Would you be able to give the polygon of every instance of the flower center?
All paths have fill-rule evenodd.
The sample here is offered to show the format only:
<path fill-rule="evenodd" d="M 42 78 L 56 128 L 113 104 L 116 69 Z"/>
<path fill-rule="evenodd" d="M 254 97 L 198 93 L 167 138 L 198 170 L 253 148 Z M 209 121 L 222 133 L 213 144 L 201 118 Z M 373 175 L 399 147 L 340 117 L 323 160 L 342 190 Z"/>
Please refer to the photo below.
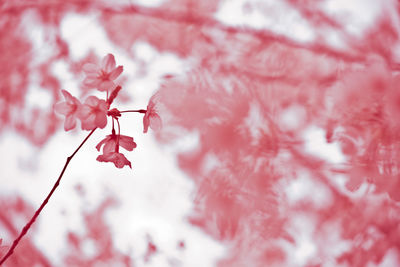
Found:
<path fill-rule="evenodd" d="M 99 79 L 101 79 L 103 81 L 108 81 L 109 79 L 110 74 L 102 70 L 101 69 L 101 74 L 99 75 Z"/>

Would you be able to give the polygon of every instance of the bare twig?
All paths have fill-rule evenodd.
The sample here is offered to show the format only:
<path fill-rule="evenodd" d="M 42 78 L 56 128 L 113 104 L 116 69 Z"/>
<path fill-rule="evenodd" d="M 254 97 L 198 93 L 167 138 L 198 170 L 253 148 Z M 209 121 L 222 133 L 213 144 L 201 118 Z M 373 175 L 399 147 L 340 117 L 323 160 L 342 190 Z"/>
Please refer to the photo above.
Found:
<path fill-rule="evenodd" d="M 1 265 L 12 255 L 14 250 L 24 235 L 26 234 L 37 218 L 42 210 L 46 205 L 54 192 L 59 185 L 65 171 L 70 162 L 75 155 L 89 138 L 97 128 L 94 128 L 87 136 L 77 148 L 67 159 L 65 164 L 57 180 L 53 186 L 53 187 L 39 208 L 35 213 L 31 219 L 24 227 L 17 238 L 13 241 L 13 243 L 6 254 L 2 257 L 0 261 L 0 265 Z"/>

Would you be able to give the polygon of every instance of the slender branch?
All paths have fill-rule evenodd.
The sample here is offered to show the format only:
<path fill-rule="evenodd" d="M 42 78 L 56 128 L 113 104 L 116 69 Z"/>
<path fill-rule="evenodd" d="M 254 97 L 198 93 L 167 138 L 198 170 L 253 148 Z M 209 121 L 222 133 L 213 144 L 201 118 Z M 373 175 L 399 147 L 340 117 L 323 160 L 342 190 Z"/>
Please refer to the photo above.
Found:
<path fill-rule="evenodd" d="M 7 253 L 2 257 L 0 261 L 0 265 L 1 265 L 12 255 L 14 250 L 22 238 L 28 231 L 39 215 L 42 210 L 46 205 L 54 192 L 59 185 L 65 171 L 70 162 L 75 155 L 89 138 L 97 128 L 93 129 L 76 149 L 67 159 L 65 164 L 57 180 L 53 186 L 53 187 L 39 208 L 30 220 L 24 227 L 17 238 L 14 240 L 12 245 L 9 249 Z"/>
<path fill-rule="evenodd" d="M 135 112 L 142 113 L 146 113 L 147 110 L 141 109 L 139 110 L 132 110 L 120 111 L 120 113 L 124 113 Z"/>
<path fill-rule="evenodd" d="M 120 124 L 118 119 L 116 119 L 116 120 L 118 127 L 118 132 L 116 146 L 116 152 L 119 152 L 119 148 L 120 134 Z"/>

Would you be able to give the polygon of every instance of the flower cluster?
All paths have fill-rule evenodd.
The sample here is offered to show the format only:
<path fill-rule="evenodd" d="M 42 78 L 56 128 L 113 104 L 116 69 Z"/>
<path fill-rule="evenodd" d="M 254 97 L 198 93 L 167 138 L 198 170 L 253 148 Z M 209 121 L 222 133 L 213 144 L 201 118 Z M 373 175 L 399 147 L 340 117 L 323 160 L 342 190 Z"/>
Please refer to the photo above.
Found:
<path fill-rule="evenodd" d="M 102 147 L 102 154 L 97 157 L 98 162 L 112 162 L 118 168 L 122 168 L 126 165 L 131 168 L 131 162 L 119 151 L 120 146 L 130 152 L 137 146 L 132 137 L 120 134 L 120 128 L 119 117 L 121 117 L 122 113 L 135 112 L 144 114 L 143 121 L 144 129 L 143 133 L 147 133 L 149 127 L 154 130 L 159 130 L 161 127 L 161 117 L 157 114 L 155 96 L 150 99 L 147 109 L 119 111 L 117 108 L 110 109 L 111 105 L 118 94 L 122 87 L 116 84 L 115 81 L 123 71 L 123 66 L 117 66 L 113 54 L 109 54 L 102 59 L 100 66 L 90 63 L 84 65 L 83 69 L 87 76 L 83 82 L 86 87 L 95 88 L 102 92 L 106 92 L 106 99 L 100 99 L 95 96 L 89 96 L 83 103 L 73 96 L 66 90 L 61 90 L 66 101 L 55 104 L 54 108 L 56 112 L 65 116 L 64 129 L 68 131 L 75 128 L 78 119 L 81 123 L 82 130 L 92 131 L 98 128 L 105 129 L 109 116 L 112 120 L 112 133 L 100 142 L 96 147 L 99 152 Z M 116 131 L 114 127 L 115 121 L 118 127 Z"/>

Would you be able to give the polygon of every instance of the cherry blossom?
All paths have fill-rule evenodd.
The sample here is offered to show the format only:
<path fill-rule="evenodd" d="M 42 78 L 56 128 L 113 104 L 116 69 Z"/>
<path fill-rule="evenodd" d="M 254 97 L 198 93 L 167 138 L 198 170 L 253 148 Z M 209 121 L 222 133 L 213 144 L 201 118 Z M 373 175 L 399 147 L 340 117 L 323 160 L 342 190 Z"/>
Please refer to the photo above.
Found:
<path fill-rule="evenodd" d="M 115 84 L 113 81 L 121 74 L 123 70 L 123 66 L 116 67 L 115 57 L 111 54 L 108 54 L 103 58 L 100 66 L 92 63 L 88 63 L 83 66 L 83 69 L 87 76 L 83 82 L 84 85 L 92 88 L 96 88 L 100 91 L 107 91 L 115 88 Z"/>
<path fill-rule="evenodd" d="M 90 96 L 84 101 L 86 102 L 82 105 L 78 115 L 82 122 L 82 130 L 92 130 L 97 127 L 100 128 L 104 128 L 107 124 L 107 105 L 105 101 L 101 100 L 94 96 Z"/>
<path fill-rule="evenodd" d="M 103 145 L 103 154 L 107 154 L 113 152 L 118 151 L 117 143 L 118 141 L 118 146 L 120 146 L 129 151 L 132 151 L 137 146 L 133 138 L 128 136 L 122 135 L 117 135 L 113 133 L 113 134 L 109 135 L 104 139 L 100 142 L 98 144 L 96 147 L 99 152 L 101 148 Z"/>
<path fill-rule="evenodd" d="M 103 154 L 98 156 L 96 160 L 100 162 L 113 162 L 116 167 L 118 168 L 122 168 L 126 165 L 128 165 L 131 169 L 131 162 L 128 160 L 126 158 L 122 153 L 116 152 L 108 152 L 110 153 Z"/>
<path fill-rule="evenodd" d="M 68 91 L 62 89 L 62 93 L 65 99 L 65 102 L 61 102 L 56 104 L 55 103 L 54 110 L 58 113 L 65 115 L 65 120 L 64 127 L 65 131 L 68 131 L 74 128 L 75 128 L 76 124 L 77 115 L 81 105 L 80 101 L 75 97 L 71 95 Z"/>
<path fill-rule="evenodd" d="M 143 118 L 143 122 L 144 128 L 143 132 L 146 133 L 147 133 L 149 127 L 149 125 L 151 129 L 155 131 L 160 130 L 162 126 L 162 122 L 160 117 L 157 112 L 154 99 L 155 97 L 154 95 L 149 101 L 149 103 L 147 107 L 147 109 Z"/>

